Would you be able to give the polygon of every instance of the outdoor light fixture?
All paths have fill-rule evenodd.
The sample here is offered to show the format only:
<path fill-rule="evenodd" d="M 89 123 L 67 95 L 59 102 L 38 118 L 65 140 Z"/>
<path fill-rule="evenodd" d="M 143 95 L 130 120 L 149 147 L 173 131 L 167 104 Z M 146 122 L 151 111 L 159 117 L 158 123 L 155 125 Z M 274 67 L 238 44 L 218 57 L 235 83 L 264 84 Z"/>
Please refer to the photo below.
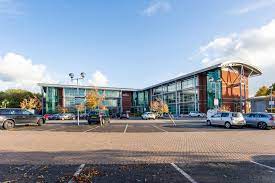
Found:
<path fill-rule="evenodd" d="M 86 73 L 82 72 L 81 71 L 80 75 L 82 78 L 83 80 L 85 77 Z"/>
<path fill-rule="evenodd" d="M 78 100 L 81 98 L 79 92 L 79 81 L 80 79 L 84 79 L 86 74 L 83 72 L 81 72 L 79 77 L 74 78 L 74 73 L 69 73 L 69 77 L 71 78 L 71 82 L 72 81 L 76 80 L 77 82 L 77 96 L 74 98 Z M 79 119 L 79 108 L 77 108 L 77 120 L 78 126 L 80 122 Z"/>
<path fill-rule="evenodd" d="M 73 72 L 72 74 L 71 72 L 69 75 L 71 79 L 72 80 L 73 80 L 74 76 Z"/>

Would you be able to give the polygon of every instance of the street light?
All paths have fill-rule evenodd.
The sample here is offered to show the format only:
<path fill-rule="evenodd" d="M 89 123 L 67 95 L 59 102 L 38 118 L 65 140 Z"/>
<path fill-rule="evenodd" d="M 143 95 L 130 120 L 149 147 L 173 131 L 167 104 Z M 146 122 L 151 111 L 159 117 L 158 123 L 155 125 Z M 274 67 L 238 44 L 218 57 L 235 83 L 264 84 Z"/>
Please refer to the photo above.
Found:
<path fill-rule="evenodd" d="M 80 77 L 76 77 L 76 78 L 74 77 L 74 73 L 69 73 L 69 78 L 70 76 L 72 83 L 75 79 L 77 81 L 77 94 L 78 96 L 74 98 L 78 98 L 78 99 L 80 98 L 79 89 L 79 80 L 84 79 L 86 75 L 84 72 L 81 72 L 80 75 Z M 79 110 L 79 106 L 77 109 L 77 119 L 78 127 L 80 123 Z"/>

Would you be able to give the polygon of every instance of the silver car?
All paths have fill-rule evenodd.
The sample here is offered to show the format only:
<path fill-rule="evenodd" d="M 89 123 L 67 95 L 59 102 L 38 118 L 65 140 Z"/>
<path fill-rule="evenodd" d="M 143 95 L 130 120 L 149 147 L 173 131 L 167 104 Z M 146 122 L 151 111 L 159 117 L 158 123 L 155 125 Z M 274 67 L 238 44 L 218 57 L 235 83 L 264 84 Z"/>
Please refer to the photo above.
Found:
<path fill-rule="evenodd" d="M 275 114 L 269 113 L 249 113 L 245 115 L 245 119 L 248 126 L 258 127 L 260 129 L 270 129 L 274 127 L 275 127 Z"/>
<path fill-rule="evenodd" d="M 212 116 L 207 118 L 207 125 L 220 125 L 225 127 L 226 128 L 231 128 L 231 126 L 237 126 L 242 127 L 246 125 L 246 122 L 242 114 L 238 112 L 221 112 L 217 113 Z"/>

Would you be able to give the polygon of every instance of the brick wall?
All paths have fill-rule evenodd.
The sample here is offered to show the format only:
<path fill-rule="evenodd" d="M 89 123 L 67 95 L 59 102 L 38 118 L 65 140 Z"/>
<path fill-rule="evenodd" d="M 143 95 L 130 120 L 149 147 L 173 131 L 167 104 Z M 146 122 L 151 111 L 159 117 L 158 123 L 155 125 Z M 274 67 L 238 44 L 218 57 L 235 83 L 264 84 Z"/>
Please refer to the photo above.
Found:
<path fill-rule="evenodd" d="M 207 111 L 207 75 L 204 73 L 202 73 L 198 75 L 199 83 L 199 100 L 200 112 L 202 112 L 206 113 Z"/>

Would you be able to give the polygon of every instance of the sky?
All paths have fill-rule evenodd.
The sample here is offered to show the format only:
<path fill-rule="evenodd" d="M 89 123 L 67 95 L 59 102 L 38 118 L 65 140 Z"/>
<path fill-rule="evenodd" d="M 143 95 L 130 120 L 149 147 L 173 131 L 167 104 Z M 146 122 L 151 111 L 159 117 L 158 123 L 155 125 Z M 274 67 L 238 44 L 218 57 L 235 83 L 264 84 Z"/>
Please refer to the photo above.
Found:
<path fill-rule="evenodd" d="M 68 74 L 72 72 L 76 75 L 84 71 L 87 75 L 81 84 L 137 88 L 142 88 L 188 73 L 224 60 L 240 60 L 253 64 L 261 69 L 264 75 L 250 79 L 250 93 L 253 94 L 262 85 L 269 85 L 274 82 L 275 60 L 275 0 L 211 0 L 206 1 L 196 0 L 113 0 L 107 1 L 47 0 L 43 1 L 31 0 L 0 0 L 0 90 L 11 88 L 22 88 L 38 91 L 37 82 L 61 83 L 71 84 Z"/>

